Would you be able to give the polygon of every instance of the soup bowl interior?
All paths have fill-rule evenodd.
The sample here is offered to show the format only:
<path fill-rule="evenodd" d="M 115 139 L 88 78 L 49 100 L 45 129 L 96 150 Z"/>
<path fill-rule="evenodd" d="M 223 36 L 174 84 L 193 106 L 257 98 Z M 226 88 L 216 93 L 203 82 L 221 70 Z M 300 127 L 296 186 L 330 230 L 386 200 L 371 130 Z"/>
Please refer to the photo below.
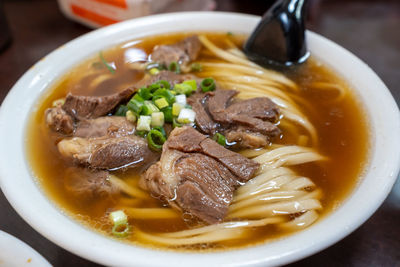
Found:
<path fill-rule="evenodd" d="M 366 169 L 360 182 L 350 195 L 339 208 L 310 227 L 283 239 L 249 248 L 223 252 L 197 253 L 188 253 L 152 250 L 117 241 L 97 233 L 83 226 L 68 216 L 48 199 L 31 173 L 25 150 L 26 126 L 32 110 L 37 102 L 60 77 L 75 65 L 99 51 L 130 40 L 162 33 L 175 32 L 215 31 L 220 32 L 233 31 L 237 33 L 249 34 L 259 21 L 260 17 L 228 13 L 191 12 L 186 13 L 159 15 L 127 21 L 91 32 L 60 47 L 33 66 L 14 86 L 2 104 L 0 115 L 0 180 L 2 190 L 13 207 L 33 228 L 58 245 L 76 254 L 93 261 L 107 265 L 164 266 L 196 266 L 247 265 L 254 266 L 277 265 L 291 262 L 315 253 L 331 245 L 350 233 L 364 222 L 380 205 L 388 194 L 396 179 L 400 164 L 400 121 L 399 110 L 389 91 L 373 71 L 364 63 L 346 50 L 326 39 L 312 32 L 307 32 L 308 45 L 312 55 L 330 67 L 352 87 L 366 111 L 371 133 L 371 151 Z"/>

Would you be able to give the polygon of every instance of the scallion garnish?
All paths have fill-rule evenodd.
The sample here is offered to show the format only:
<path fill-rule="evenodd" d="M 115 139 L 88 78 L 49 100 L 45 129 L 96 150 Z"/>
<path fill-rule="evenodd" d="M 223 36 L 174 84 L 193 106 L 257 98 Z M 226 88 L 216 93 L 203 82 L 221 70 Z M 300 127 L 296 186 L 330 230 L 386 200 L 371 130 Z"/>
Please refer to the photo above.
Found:
<path fill-rule="evenodd" d="M 162 133 L 164 137 L 168 137 L 166 135 L 165 129 L 163 127 L 157 126 L 152 128 Z"/>
<path fill-rule="evenodd" d="M 148 100 L 148 99 L 152 98 L 152 94 L 150 88 L 146 87 L 141 87 L 143 88 L 140 88 L 138 92 L 139 96 L 141 96 L 144 100 Z"/>
<path fill-rule="evenodd" d="M 169 106 L 169 104 L 167 100 L 163 97 L 160 98 L 155 100 L 154 102 L 159 109 L 162 109 Z"/>
<path fill-rule="evenodd" d="M 139 131 L 150 131 L 151 129 L 150 124 L 151 126 L 151 116 L 147 116 L 141 115 L 138 120 L 137 127 L 135 128 Z"/>
<path fill-rule="evenodd" d="M 177 120 L 177 118 L 173 118 L 173 128 L 180 127 L 184 126 L 182 125 L 184 124 L 179 123 Z"/>
<path fill-rule="evenodd" d="M 169 105 L 173 105 L 171 104 L 174 103 L 175 99 L 175 96 L 170 92 L 172 91 L 162 88 L 161 88 L 157 90 L 153 93 L 153 101 L 154 101 L 160 98 L 165 98 Z"/>
<path fill-rule="evenodd" d="M 185 94 L 179 94 L 181 95 L 176 95 L 175 98 L 175 103 L 177 103 L 185 106 L 187 103 L 187 99 Z"/>
<path fill-rule="evenodd" d="M 133 111 L 134 113 L 139 114 L 141 113 L 144 103 L 144 99 L 142 98 L 137 94 L 135 94 L 135 96 L 131 98 L 127 105 L 128 109 Z"/>
<path fill-rule="evenodd" d="M 127 106 L 125 105 L 120 105 L 117 109 L 114 115 L 117 116 L 125 116 L 127 111 L 129 110 Z"/>
<path fill-rule="evenodd" d="M 202 65 L 199 63 L 195 63 L 197 62 L 191 64 L 191 71 L 194 72 L 198 72 L 202 71 Z"/>
<path fill-rule="evenodd" d="M 99 52 L 99 57 L 101 61 L 109 71 L 113 74 L 115 73 L 115 69 L 110 65 L 109 64 L 105 59 L 103 55 L 102 51 Z"/>
<path fill-rule="evenodd" d="M 165 80 L 160 80 L 155 83 L 159 85 L 160 85 L 161 88 L 170 89 L 170 87 L 171 87 L 169 82 Z"/>
<path fill-rule="evenodd" d="M 219 144 L 223 146 L 227 145 L 226 144 L 226 140 L 225 136 L 219 133 L 216 133 L 213 137 L 212 139 L 218 143 Z"/>
<path fill-rule="evenodd" d="M 176 72 L 174 73 L 180 74 L 180 67 L 178 63 L 176 62 L 171 62 L 168 68 L 169 71 Z"/>
<path fill-rule="evenodd" d="M 166 140 L 165 136 L 159 131 L 155 129 L 152 129 L 147 135 L 147 139 L 150 150 L 151 149 L 155 151 L 160 151 L 162 148 L 162 146 Z"/>
<path fill-rule="evenodd" d="M 158 112 L 159 110 L 151 101 L 147 100 L 146 102 L 145 100 L 143 107 L 142 105 L 142 110 L 140 114 L 145 115 L 150 115 L 155 112 Z"/>
<path fill-rule="evenodd" d="M 196 115 L 196 113 L 191 109 L 185 108 L 181 109 L 181 110 L 177 119 L 177 122 L 184 124 L 187 124 L 194 123 Z"/>
<path fill-rule="evenodd" d="M 179 94 L 185 94 L 187 96 L 191 95 L 191 94 L 193 91 L 193 89 L 191 85 L 183 83 L 179 83 L 181 84 L 175 84 L 173 90 L 177 92 Z"/>
<path fill-rule="evenodd" d="M 121 210 L 116 210 L 118 211 L 111 212 L 109 216 L 109 218 L 113 225 L 112 230 L 112 234 L 117 237 L 126 237 L 130 232 L 130 227 L 129 227 L 127 215 Z"/>
<path fill-rule="evenodd" d="M 151 115 L 151 126 L 154 127 L 162 127 L 164 124 L 164 113 L 162 112 L 153 112 Z"/>
<path fill-rule="evenodd" d="M 160 70 L 156 68 L 151 68 L 149 71 L 150 75 L 154 75 L 152 76 L 159 74 Z"/>
<path fill-rule="evenodd" d="M 178 115 L 179 117 L 180 112 L 184 107 L 185 106 L 179 103 L 174 103 L 172 107 L 172 115 L 177 117 Z"/>
<path fill-rule="evenodd" d="M 172 111 L 172 107 L 171 106 L 167 106 L 169 107 L 166 107 L 161 110 L 164 114 L 164 121 L 170 123 L 172 123 L 173 117 Z"/>
<path fill-rule="evenodd" d="M 133 111 L 129 110 L 126 112 L 126 119 L 131 122 L 133 123 L 136 122 L 137 117 L 136 116 Z"/>
<path fill-rule="evenodd" d="M 216 85 L 214 79 L 210 78 L 206 78 L 204 79 L 203 79 L 200 85 L 201 88 L 203 92 L 215 91 L 214 90 L 216 89 Z"/>
<path fill-rule="evenodd" d="M 128 223 L 123 223 L 119 224 L 115 224 L 112 229 L 112 234 L 116 237 L 123 238 L 128 236 L 130 232 L 130 227 Z"/>

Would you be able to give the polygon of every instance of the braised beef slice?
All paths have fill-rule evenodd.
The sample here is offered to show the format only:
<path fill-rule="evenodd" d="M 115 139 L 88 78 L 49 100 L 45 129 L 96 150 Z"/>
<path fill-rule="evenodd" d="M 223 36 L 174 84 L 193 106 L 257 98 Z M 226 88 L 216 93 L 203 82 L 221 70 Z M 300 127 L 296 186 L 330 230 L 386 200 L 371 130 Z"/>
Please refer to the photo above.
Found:
<path fill-rule="evenodd" d="M 234 90 L 215 90 L 217 91 L 207 93 L 209 96 L 207 102 L 208 110 L 212 117 L 214 121 L 222 123 L 230 123 L 230 120 L 226 111 L 226 109 L 228 105 L 231 100 L 238 92 Z"/>
<path fill-rule="evenodd" d="M 143 138 L 132 135 L 128 136 L 110 138 L 109 136 L 90 138 L 84 138 L 76 137 L 69 139 L 64 139 L 58 143 L 57 147 L 60 153 L 65 157 L 81 165 L 87 166 L 98 169 L 114 169 L 126 167 L 146 167 L 156 161 L 158 157 L 158 155 L 150 150 L 147 143 Z"/>
<path fill-rule="evenodd" d="M 249 117 L 258 118 L 258 119 L 271 121 L 273 122 L 277 120 L 279 115 L 279 111 L 277 105 L 270 100 L 269 98 L 265 97 L 256 97 L 258 98 L 253 98 L 245 100 L 238 101 L 230 105 L 225 111 L 230 114 L 231 118 L 235 115 L 245 115 Z"/>
<path fill-rule="evenodd" d="M 174 130 L 169 137 L 168 142 L 168 148 L 179 150 L 183 152 L 200 152 L 217 160 L 228 168 L 229 170 L 243 181 L 250 179 L 259 166 L 257 163 L 241 155 L 225 148 L 214 141 L 201 134 L 191 127 L 183 127 Z"/>
<path fill-rule="evenodd" d="M 150 191 L 153 195 L 169 201 L 172 206 L 183 210 L 189 212 L 204 221 L 211 224 L 219 222 L 225 217 L 235 189 L 240 185 L 240 182 L 249 180 L 258 168 L 259 164 L 225 148 L 190 127 L 183 127 L 179 128 L 175 128 L 171 133 L 168 140 L 164 145 L 160 161 L 149 168 L 143 175 L 140 182 L 141 186 Z"/>
<path fill-rule="evenodd" d="M 120 92 L 106 96 L 77 96 L 70 93 L 67 96 L 64 104 L 62 108 L 70 115 L 74 118 L 78 120 L 89 119 L 95 118 L 106 115 L 114 109 L 117 105 L 123 101 L 127 101 L 134 92 L 135 90 L 132 88 L 128 88 Z"/>
<path fill-rule="evenodd" d="M 207 101 L 207 97 L 205 94 L 201 93 L 197 93 L 190 96 L 187 100 L 188 104 L 192 106 L 192 108 L 196 113 L 195 122 L 197 126 L 200 131 L 206 134 L 213 135 L 217 132 L 219 128 L 219 124 L 214 121 L 210 116 L 205 105 L 206 99 Z"/>
<path fill-rule="evenodd" d="M 104 136 L 117 137 L 129 135 L 133 134 L 135 130 L 135 126 L 124 117 L 116 116 L 105 116 L 94 119 L 84 120 L 78 122 L 73 136 L 80 137 L 99 137 Z"/>
<path fill-rule="evenodd" d="M 262 147 L 268 144 L 270 138 L 280 135 L 280 131 L 278 127 L 272 123 L 278 119 L 279 113 L 278 107 L 269 99 L 265 97 L 261 97 L 245 100 L 236 100 L 232 98 L 238 93 L 234 90 L 224 90 L 220 89 L 206 94 L 198 93 L 191 96 L 188 100 L 196 114 L 196 125 L 199 130 L 208 135 L 213 135 L 217 132 L 223 133 L 227 138 L 228 142 L 232 143 L 235 142 L 237 147 L 246 148 L 257 148 Z"/>
<path fill-rule="evenodd" d="M 237 142 L 240 143 L 240 146 L 246 148 L 254 148 L 265 147 L 269 142 L 269 137 L 260 133 L 248 131 L 246 128 L 242 127 L 239 126 L 237 129 L 233 130 L 228 130 L 224 132 L 226 139 L 229 143 Z"/>
<path fill-rule="evenodd" d="M 74 130 L 74 123 L 72 118 L 60 107 L 55 107 L 51 108 L 48 108 L 45 112 L 45 121 L 48 127 L 54 131 L 67 135 L 72 134 Z"/>
<path fill-rule="evenodd" d="M 151 55 L 151 60 L 168 66 L 173 62 L 176 62 L 184 66 L 185 66 L 190 62 L 196 59 L 201 49 L 201 44 L 197 36 L 192 36 L 186 38 L 181 41 L 171 45 L 159 45 L 155 47 Z"/>
<path fill-rule="evenodd" d="M 109 175 L 107 171 L 102 171 L 90 170 L 86 168 L 72 167 L 68 168 L 64 175 L 64 188 L 72 194 L 78 198 L 90 199 L 95 198 L 101 198 L 110 197 L 115 194 L 119 192 L 119 189 L 112 185 L 108 178 Z"/>

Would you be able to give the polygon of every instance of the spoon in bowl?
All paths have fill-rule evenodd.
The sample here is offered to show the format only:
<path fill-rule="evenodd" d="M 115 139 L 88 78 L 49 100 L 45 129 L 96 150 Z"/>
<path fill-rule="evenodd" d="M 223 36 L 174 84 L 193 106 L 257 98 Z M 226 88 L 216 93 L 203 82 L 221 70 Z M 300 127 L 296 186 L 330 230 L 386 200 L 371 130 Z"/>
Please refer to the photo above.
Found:
<path fill-rule="evenodd" d="M 261 21 L 245 43 L 244 47 L 244 51 L 249 59 L 262 65 L 271 65 L 279 67 L 287 67 L 305 62 L 309 56 L 306 45 L 304 19 L 306 0 L 278 0 L 263 16 Z"/>

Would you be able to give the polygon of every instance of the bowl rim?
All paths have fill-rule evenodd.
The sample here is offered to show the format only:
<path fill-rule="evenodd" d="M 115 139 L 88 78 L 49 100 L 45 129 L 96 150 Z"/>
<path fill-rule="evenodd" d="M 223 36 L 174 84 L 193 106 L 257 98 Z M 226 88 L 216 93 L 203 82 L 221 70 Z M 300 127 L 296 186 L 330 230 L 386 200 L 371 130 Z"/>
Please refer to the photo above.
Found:
<path fill-rule="evenodd" d="M 101 264 L 127 266 L 133 263 L 138 266 L 184 266 L 189 264 L 195 266 L 254 266 L 281 265 L 295 261 L 315 253 L 333 244 L 352 232 L 368 219 L 382 203 L 392 188 L 400 168 L 400 139 L 395 137 L 400 135 L 400 112 L 390 92 L 376 74 L 362 61 L 345 49 L 318 34 L 308 31 L 307 38 L 311 52 L 317 55 L 325 55 L 330 61 L 334 70 L 353 86 L 355 91 L 359 94 L 371 120 L 372 142 L 370 165 L 364 178 L 337 210 L 333 211 L 319 222 L 304 230 L 273 242 L 242 249 L 208 253 L 174 252 L 134 246 L 111 239 L 85 227 L 67 215 L 48 199 L 33 177 L 25 155 L 25 136 L 29 110 L 33 108 L 37 99 L 42 98 L 48 88 L 70 68 L 95 52 L 130 40 L 161 33 L 189 31 L 230 31 L 246 33 L 259 22 L 261 17 L 228 12 L 183 12 L 157 15 L 129 20 L 93 31 L 71 41 L 52 52 L 29 69 L 16 83 L 3 101 L 0 111 L 0 155 L 0 186 L 6 197 L 18 214 L 37 231 L 56 244 L 75 254 Z M 343 64 L 339 70 L 333 66 L 338 63 Z M 18 120 L 10 118 L 9 114 L 17 115 Z M 79 60 L 69 56 L 72 52 Z M 96 42 L 100 37 L 105 43 Z M 389 159 L 383 157 L 386 150 Z M 130 33 L 129 38 L 123 33 Z M 363 206 L 362 210 L 356 209 Z"/>

